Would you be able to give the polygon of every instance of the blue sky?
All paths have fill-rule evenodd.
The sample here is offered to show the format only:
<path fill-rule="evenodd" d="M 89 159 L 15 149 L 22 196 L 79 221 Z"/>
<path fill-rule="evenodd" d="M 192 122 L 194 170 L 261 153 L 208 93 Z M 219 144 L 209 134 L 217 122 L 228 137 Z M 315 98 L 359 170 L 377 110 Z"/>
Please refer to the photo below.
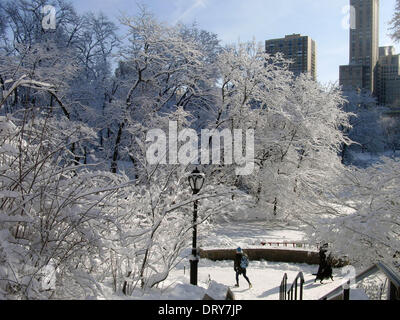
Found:
<path fill-rule="evenodd" d="M 147 0 L 138 2 L 143 3 L 162 21 L 172 24 L 177 22 L 190 23 L 196 21 L 201 28 L 218 34 L 219 38 L 226 44 L 254 39 L 258 42 L 263 42 L 268 39 L 279 38 L 287 34 L 298 33 L 309 36 L 317 42 L 317 58 L 318 80 L 324 83 L 337 81 L 339 76 L 339 65 L 348 63 L 349 32 L 342 25 L 346 15 L 342 10 L 345 6 L 349 4 L 349 0 L 212 0 Z M 134 0 L 71 0 L 79 13 L 101 11 L 115 21 L 122 13 L 129 16 L 136 14 L 137 8 Z M 395 45 L 388 35 L 388 23 L 392 17 L 395 6 L 395 0 L 380 0 L 380 45 Z M 395 44 L 396 52 L 400 54 L 400 44 Z"/>

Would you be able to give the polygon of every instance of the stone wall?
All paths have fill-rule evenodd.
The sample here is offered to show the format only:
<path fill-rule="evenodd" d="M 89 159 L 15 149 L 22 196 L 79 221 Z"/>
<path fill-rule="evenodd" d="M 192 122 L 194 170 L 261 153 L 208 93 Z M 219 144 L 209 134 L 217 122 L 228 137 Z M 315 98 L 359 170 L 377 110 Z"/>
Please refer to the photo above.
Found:
<path fill-rule="evenodd" d="M 268 248 L 262 248 L 258 249 L 242 249 L 248 255 L 249 259 L 255 261 L 259 261 L 263 260 L 273 262 L 300 263 L 304 263 L 308 264 L 313 265 L 319 264 L 319 253 L 315 251 L 299 250 L 295 250 Z M 206 259 L 217 261 L 234 260 L 236 249 L 213 249 L 211 250 L 200 250 L 200 257 Z M 336 259 L 334 262 L 334 267 L 340 267 L 346 265 L 346 262 L 340 259 Z"/>

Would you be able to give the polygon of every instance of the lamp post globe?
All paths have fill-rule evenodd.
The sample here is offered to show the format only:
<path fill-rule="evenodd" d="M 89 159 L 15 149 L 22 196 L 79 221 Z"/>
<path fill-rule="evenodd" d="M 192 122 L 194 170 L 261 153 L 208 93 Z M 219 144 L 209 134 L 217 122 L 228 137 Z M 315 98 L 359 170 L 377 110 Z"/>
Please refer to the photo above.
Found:
<path fill-rule="evenodd" d="M 198 194 L 201 190 L 203 186 L 205 180 L 204 173 L 202 173 L 198 170 L 197 166 L 196 168 L 191 174 L 188 179 L 189 180 L 189 184 L 192 190 L 193 194 Z"/>

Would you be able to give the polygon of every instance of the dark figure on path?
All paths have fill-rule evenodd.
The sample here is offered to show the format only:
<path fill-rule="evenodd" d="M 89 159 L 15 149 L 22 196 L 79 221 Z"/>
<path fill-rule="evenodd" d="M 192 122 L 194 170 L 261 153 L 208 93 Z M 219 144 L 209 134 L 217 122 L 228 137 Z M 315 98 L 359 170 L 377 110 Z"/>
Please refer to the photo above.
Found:
<path fill-rule="evenodd" d="M 252 288 L 252 285 L 249 279 L 246 274 L 247 273 L 248 259 L 247 255 L 243 252 L 241 248 L 237 248 L 237 249 L 234 261 L 234 269 L 236 273 L 236 283 L 235 287 L 239 287 L 239 275 L 243 275 L 243 276 L 249 284 L 249 288 Z"/>
<path fill-rule="evenodd" d="M 315 281 L 320 280 L 321 285 L 325 279 L 330 279 L 334 281 L 332 273 L 332 258 L 330 253 L 327 258 L 327 256 L 326 256 L 328 249 L 328 244 L 324 244 L 320 249 L 319 254 L 320 259 L 318 272 L 317 272 Z"/>

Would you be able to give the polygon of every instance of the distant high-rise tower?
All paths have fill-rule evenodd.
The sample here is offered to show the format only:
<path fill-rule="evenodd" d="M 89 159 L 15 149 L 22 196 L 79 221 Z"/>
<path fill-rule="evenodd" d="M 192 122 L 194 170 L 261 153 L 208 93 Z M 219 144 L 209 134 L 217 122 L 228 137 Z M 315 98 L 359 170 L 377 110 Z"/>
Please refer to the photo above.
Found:
<path fill-rule="evenodd" d="M 317 77 L 316 70 L 316 45 L 314 40 L 307 36 L 302 36 L 299 34 L 294 34 L 292 35 L 287 35 L 283 38 L 268 40 L 266 42 L 266 52 L 273 55 L 279 52 L 283 53 L 286 59 L 292 60 L 293 63 L 289 65 L 289 70 L 293 72 L 296 76 L 302 73 L 309 73 L 314 81 Z"/>
<path fill-rule="evenodd" d="M 376 70 L 379 57 L 379 0 L 350 0 L 350 5 L 354 8 L 355 14 L 354 28 L 350 28 L 350 44 L 349 65 L 344 66 L 340 66 L 340 84 L 345 88 L 349 88 L 360 89 L 375 94 Z"/>
<path fill-rule="evenodd" d="M 400 55 L 395 53 L 394 46 L 388 46 L 379 48 L 380 56 L 377 68 L 376 95 L 380 104 L 382 104 L 399 107 L 400 105 Z"/>

